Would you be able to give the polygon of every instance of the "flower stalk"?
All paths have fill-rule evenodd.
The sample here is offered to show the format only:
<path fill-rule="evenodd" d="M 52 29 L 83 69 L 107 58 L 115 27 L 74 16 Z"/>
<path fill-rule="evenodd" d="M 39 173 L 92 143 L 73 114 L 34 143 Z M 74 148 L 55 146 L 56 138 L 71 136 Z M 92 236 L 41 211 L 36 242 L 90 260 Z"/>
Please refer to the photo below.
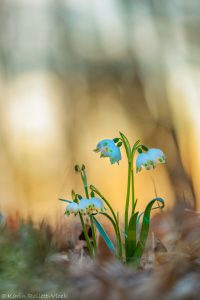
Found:
<path fill-rule="evenodd" d="M 85 167 L 86 166 L 82 165 L 81 174 L 81 176 L 83 183 L 85 191 L 86 198 L 89 199 L 88 185 L 87 180 L 87 176 L 86 172 Z M 93 242 L 94 252 L 98 251 L 97 250 L 97 246 L 96 235 L 95 229 L 94 222 L 92 214 L 89 215 L 91 228 L 92 234 L 92 238 Z"/>
<path fill-rule="evenodd" d="M 84 235 L 86 240 L 87 247 L 91 258 L 92 257 L 94 256 L 94 255 L 92 247 L 90 241 L 86 226 L 82 215 L 83 214 L 79 213 L 79 218 L 80 216 L 81 223 L 83 230 Z"/>

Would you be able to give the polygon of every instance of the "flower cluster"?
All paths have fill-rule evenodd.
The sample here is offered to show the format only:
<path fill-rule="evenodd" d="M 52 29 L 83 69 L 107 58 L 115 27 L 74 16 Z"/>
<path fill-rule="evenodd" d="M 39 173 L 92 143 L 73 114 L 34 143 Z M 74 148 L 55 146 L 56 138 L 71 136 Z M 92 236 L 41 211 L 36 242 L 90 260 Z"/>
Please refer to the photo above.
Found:
<path fill-rule="evenodd" d="M 165 163 L 166 159 L 165 155 L 160 149 L 156 149 L 152 148 L 153 149 L 148 149 L 146 152 L 142 153 L 139 154 L 136 161 L 136 172 L 142 171 L 141 170 L 143 166 L 146 170 L 150 170 L 152 168 L 150 167 L 155 168 L 157 163 Z"/>
<path fill-rule="evenodd" d="M 107 139 L 103 139 L 105 140 L 100 141 L 97 145 L 96 149 L 94 151 L 98 153 L 99 152 L 101 153 L 100 157 L 109 157 L 110 159 L 111 164 L 118 163 L 121 158 L 121 153 L 119 148 L 115 143 L 113 140 Z"/>
<path fill-rule="evenodd" d="M 118 213 L 116 213 L 109 202 L 94 185 L 88 185 L 87 174 L 85 165 L 80 166 L 76 164 L 75 169 L 76 173 L 79 173 L 84 187 L 85 194 L 84 198 L 72 190 L 72 197 L 73 201 L 63 199 L 59 199 L 68 203 L 65 213 L 67 216 L 74 215 L 79 215 L 88 250 L 90 257 L 94 257 L 98 252 L 98 236 L 96 232 L 97 229 L 105 242 L 109 250 L 113 252 L 116 256 L 124 262 L 129 263 L 134 267 L 138 266 L 146 245 L 150 226 L 150 214 L 153 209 L 160 208 L 165 208 L 164 199 L 156 197 L 150 201 L 141 214 L 137 207 L 137 200 L 135 196 L 135 187 L 134 176 L 135 168 L 137 173 L 144 169 L 149 170 L 156 167 L 157 163 L 165 163 L 166 158 L 164 153 L 159 149 L 149 149 L 138 140 L 132 145 L 123 133 L 119 131 L 119 136 L 113 139 L 105 139 L 100 141 L 96 147 L 95 152 L 100 153 L 100 157 L 105 157 L 109 158 L 111 164 L 119 163 L 121 156 L 120 147 L 123 146 L 126 153 L 128 165 L 128 179 L 127 190 L 124 214 L 124 235 L 121 234 L 120 223 Z M 114 231 L 116 235 L 116 244 L 115 246 L 98 219 L 97 213 L 101 214 L 112 223 Z M 88 223 L 91 228 L 91 235 L 90 237 L 87 228 Z M 141 230 L 138 232 L 141 216 L 142 218 Z M 158 202 L 162 205 L 157 206 L 153 205 Z M 135 162 L 135 156 L 138 151 L 137 157 Z M 130 222 L 132 228 L 130 229 Z"/>
<path fill-rule="evenodd" d="M 89 199 L 85 198 L 83 198 L 78 202 L 80 203 L 73 202 L 69 203 L 66 208 L 66 215 L 70 215 L 72 214 L 77 215 L 78 213 L 85 214 L 94 214 L 105 211 L 104 210 L 104 207 L 103 202 L 101 199 L 94 197 L 93 197 Z"/>

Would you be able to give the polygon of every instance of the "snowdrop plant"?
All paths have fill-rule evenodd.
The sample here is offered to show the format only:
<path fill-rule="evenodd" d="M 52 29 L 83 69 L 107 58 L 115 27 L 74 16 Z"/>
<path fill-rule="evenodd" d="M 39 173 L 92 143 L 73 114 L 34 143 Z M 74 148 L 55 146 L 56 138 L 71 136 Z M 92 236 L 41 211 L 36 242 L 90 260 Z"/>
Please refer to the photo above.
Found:
<path fill-rule="evenodd" d="M 135 188 L 134 175 L 143 169 L 150 170 L 155 168 L 158 163 L 165 163 L 166 160 L 165 155 L 160 149 L 148 148 L 138 140 L 131 146 L 129 141 L 125 135 L 120 132 L 119 137 L 112 139 L 104 139 L 98 143 L 94 151 L 100 154 L 100 158 L 109 158 L 111 165 L 118 163 L 122 158 L 120 147 L 124 147 L 127 159 L 127 187 L 124 212 L 124 228 L 122 231 L 120 226 L 119 215 L 114 210 L 109 202 L 99 190 L 93 185 L 88 186 L 86 171 L 85 166 L 75 166 L 75 171 L 80 174 L 83 182 L 85 193 L 85 198 L 72 191 L 72 201 L 59 199 L 68 203 L 65 213 L 67 215 L 79 215 L 85 236 L 89 252 L 92 258 L 98 250 L 98 246 L 96 229 L 104 240 L 109 249 L 122 261 L 137 266 L 144 251 L 148 235 L 150 223 L 150 215 L 152 210 L 157 208 L 164 209 L 164 199 L 156 197 L 150 201 L 143 212 L 137 211 L 137 200 L 135 196 Z M 98 214 L 100 214 L 107 218 L 107 219 L 113 227 L 116 237 L 116 244 L 115 246 L 104 229 L 102 225 L 98 220 Z M 92 244 L 89 238 L 86 228 L 86 218 L 89 221 L 92 232 Z M 154 206 L 157 201 L 158 206 Z M 136 163 L 135 156 L 137 154 Z M 141 219 L 141 227 L 139 225 Z"/>

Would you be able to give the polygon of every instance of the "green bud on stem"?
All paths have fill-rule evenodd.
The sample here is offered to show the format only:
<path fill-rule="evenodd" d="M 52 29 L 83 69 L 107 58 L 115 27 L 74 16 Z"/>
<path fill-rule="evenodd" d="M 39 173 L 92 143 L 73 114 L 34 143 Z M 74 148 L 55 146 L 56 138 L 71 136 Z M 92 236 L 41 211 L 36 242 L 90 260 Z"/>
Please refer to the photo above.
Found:
<path fill-rule="evenodd" d="M 75 172 L 80 172 L 80 168 L 79 165 L 76 165 L 74 166 Z"/>
<path fill-rule="evenodd" d="M 142 149 L 140 148 L 138 148 L 137 151 L 141 154 L 142 153 Z"/>
<path fill-rule="evenodd" d="M 113 139 L 114 143 L 117 143 L 119 140 L 119 138 L 115 138 Z"/>
<path fill-rule="evenodd" d="M 118 142 L 120 143 L 117 143 L 117 147 L 121 147 L 122 146 L 122 142 Z"/>
<path fill-rule="evenodd" d="M 142 149 L 146 152 L 149 150 L 148 147 L 147 147 L 144 145 L 142 145 Z"/>

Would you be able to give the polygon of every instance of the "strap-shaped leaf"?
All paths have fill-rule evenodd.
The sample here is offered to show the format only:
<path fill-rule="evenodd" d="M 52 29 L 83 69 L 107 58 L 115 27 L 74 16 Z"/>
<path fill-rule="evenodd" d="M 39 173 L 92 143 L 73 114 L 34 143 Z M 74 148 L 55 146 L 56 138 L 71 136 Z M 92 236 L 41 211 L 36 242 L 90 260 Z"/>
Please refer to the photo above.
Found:
<path fill-rule="evenodd" d="M 116 254 L 116 250 L 112 242 L 109 237 L 105 231 L 103 227 L 97 220 L 93 215 L 94 222 L 96 226 L 96 227 L 104 240 L 107 246 L 110 250 Z"/>
<path fill-rule="evenodd" d="M 137 212 L 131 216 L 128 227 L 127 238 L 125 242 L 126 252 L 126 256 L 128 262 L 133 256 L 136 248 L 137 238 L 137 229 L 136 225 L 138 214 L 138 212 Z"/>
<path fill-rule="evenodd" d="M 64 202 L 71 203 L 72 201 L 59 198 L 59 200 Z"/>
<path fill-rule="evenodd" d="M 134 205 L 132 209 L 132 214 L 134 214 L 138 200 L 137 198 L 134 203 Z"/>
<path fill-rule="evenodd" d="M 139 223 L 141 218 L 145 211 L 143 211 L 143 212 L 139 214 L 137 221 L 137 229 L 139 227 Z M 164 208 L 165 205 L 163 201 L 162 206 L 159 205 L 155 207 L 152 207 L 152 210 L 159 209 L 157 208 L 161 209 Z"/>
<path fill-rule="evenodd" d="M 100 212 L 101 215 L 103 215 L 109 219 L 112 224 L 116 234 L 117 236 L 117 229 L 114 219 L 108 214 L 104 212 Z"/>
<path fill-rule="evenodd" d="M 118 224 L 116 224 L 114 219 L 108 214 L 104 212 L 101 212 L 103 213 L 99 213 L 101 214 L 108 218 L 112 224 L 115 231 L 117 243 L 117 249 L 118 255 L 120 258 L 123 254 L 122 244 L 120 230 L 118 226 Z"/>
<path fill-rule="evenodd" d="M 142 224 L 139 241 L 137 244 L 134 255 L 134 258 L 137 259 L 141 257 L 143 253 L 147 239 L 149 230 L 150 222 L 150 215 L 153 208 L 152 208 L 154 204 L 156 201 L 161 203 L 161 204 L 160 208 L 164 208 L 165 205 L 164 200 L 165 199 L 159 198 L 155 198 L 150 201 L 145 210 L 144 213 Z"/>

